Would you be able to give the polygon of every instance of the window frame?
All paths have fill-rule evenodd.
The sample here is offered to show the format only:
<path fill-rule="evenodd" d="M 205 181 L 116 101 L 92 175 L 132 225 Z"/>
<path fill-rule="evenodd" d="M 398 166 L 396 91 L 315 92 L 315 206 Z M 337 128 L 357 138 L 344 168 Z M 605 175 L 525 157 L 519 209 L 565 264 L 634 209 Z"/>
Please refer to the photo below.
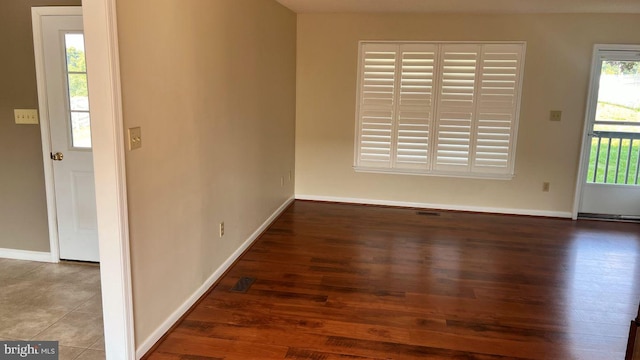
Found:
<path fill-rule="evenodd" d="M 82 36 L 83 44 L 85 40 L 84 32 L 80 31 L 66 31 L 61 34 L 61 41 L 64 46 L 64 56 L 63 63 L 64 67 L 63 72 L 65 76 L 64 84 L 66 102 L 65 107 L 67 114 L 67 125 L 68 149 L 76 151 L 92 151 L 93 148 L 91 136 L 91 120 L 89 99 L 88 92 L 88 71 L 86 65 L 86 52 L 85 47 L 81 48 L 85 63 L 84 71 L 72 71 L 69 69 L 70 65 L 68 60 L 70 47 L 68 41 L 67 35 L 78 35 Z M 74 109 L 72 104 L 71 87 L 71 75 L 84 75 L 84 79 L 87 87 L 87 109 Z M 74 131 L 74 114 L 86 114 L 89 122 L 88 146 L 79 146 L 76 142 L 76 134 Z"/>
<path fill-rule="evenodd" d="M 355 136 L 354 140 L 354 158 L 353 167 L 356 172 L 466 178 L 483 179 L 510 180 L 515 177 L 515 165 L 518 133 L 524 78 L 524 74 L 526 55 L 526 41 L 373 41 L 363 40 L 358 42 Z M 497 172 L 481 172 L 474 169 L 474 164 L 477 159 L 477 143 L 473 140 L 478 133 L 477 128 L 479 113 L 478 106 L 474 104 L 474 109 L 470 123 L 470 131 L 466 170 L 461 171 L 437 170 L 434 165 L 438 157 L 435 144 L 439 138 L 436 124 L 439 124 L 438 113 L 441 105 L 440 82 L 444 72 L 442 63 L 443 53 L 446 46 L 477 46 L 478 50 L 474 78 L 474 102 L 478 102 L 480 91 L 479 83 L 485 74 L 481 69 L 485 48 L 482 46 L 505 45 L 520 46 L 514 89 L 515 101 L 511 107 L 513 116 L 510 127 L 508 151 L 506 153 L 508 165 L 501 168 L 505 171 Z M 419 169 L 401 168 L 393 167 L 393 163 L 397 161 L 397 127 L 400 121 L 395 108 L 399 106 L 400 96 L 397 83 L 402 80 L 404 53 L 400 49 L 404 46 L 412 47 L 418 45 L 436 48 L 433 67 L 432 80 L 432 92 L 433 96 L 428 127 L 426 164 L 424 168 Z M 364 84 L 365 45 L 397 46 L 395 62 L 393 104 L 391 108 L 391 123 L 390 158 L 388 167 L 376 167 L 368 165 L 360 165 L 362 129 L 362 116 Z"/>

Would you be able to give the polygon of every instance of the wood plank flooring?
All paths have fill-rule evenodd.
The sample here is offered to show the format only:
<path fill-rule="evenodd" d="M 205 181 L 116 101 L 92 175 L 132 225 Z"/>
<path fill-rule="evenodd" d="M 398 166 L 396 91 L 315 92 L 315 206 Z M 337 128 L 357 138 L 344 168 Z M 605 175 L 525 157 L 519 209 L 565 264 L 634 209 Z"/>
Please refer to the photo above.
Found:
<path fill-rule="evenodd" d="M 640 224 L 617 223 L 451 212 L 417 215 L 417 210 L 354 205 L 296 201 L 230 270 L 217 285 L 146 358 L 153 359 L 303 359 L 323 360 L 344 359 L 505 359 L 604 360 L 623 359 L 630 322 L 635 316 L 640 298 Z M 243 275 L 257 280 L 245 294 L 229 291 Z"/>

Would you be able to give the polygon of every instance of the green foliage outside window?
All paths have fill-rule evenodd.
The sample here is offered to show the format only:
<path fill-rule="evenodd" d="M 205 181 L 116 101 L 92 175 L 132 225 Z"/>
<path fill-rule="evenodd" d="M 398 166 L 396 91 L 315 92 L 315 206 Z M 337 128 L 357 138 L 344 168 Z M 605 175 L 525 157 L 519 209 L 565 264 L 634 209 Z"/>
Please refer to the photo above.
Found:
<path fill-rule="evenodd" d="M 67 50 L 67 66 L 68 72 L 72 73 L 69 77 L 69 89 L 71 97 L 88 97 L 86 70 L 85 56 L 84 52 L 73 47 L 69 47 Z M 74 73 L 86 73 L 84 74 L 72 74 Z"/>
<path fill-rule="evenodd" d="M 603 61 L 602 73 L 609 75 L 618 75 L 622 74 L 627 75 L 640 75 L 640 62 L 634 61 Z"/>

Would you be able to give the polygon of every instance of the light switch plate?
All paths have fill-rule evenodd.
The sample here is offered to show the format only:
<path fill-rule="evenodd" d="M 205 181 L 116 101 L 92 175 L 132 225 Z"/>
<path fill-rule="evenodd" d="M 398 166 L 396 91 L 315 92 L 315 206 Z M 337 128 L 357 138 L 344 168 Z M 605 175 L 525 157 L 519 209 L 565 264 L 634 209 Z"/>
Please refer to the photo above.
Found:
<path fill-rule="evenodd" d="M 561 121 L 562 113 L 562 111 L 557 110 L 553 110 L 551 111 L 550 112 L 550 121 Z"/>
<path fill-rule="evenodd" d="M 133 128 L 129 128 L 128 131 L 128 138 L 129 150 L 139 149 L 142 145 L 141 132 L 141 128 L 139 127 L 135 127 Z"/>
<path fill-rule="evenodd" d="M 14 109 L 15 124 L 38 124 L 39 122 L 38 115 L 38 111 L 34 109 Z"/>

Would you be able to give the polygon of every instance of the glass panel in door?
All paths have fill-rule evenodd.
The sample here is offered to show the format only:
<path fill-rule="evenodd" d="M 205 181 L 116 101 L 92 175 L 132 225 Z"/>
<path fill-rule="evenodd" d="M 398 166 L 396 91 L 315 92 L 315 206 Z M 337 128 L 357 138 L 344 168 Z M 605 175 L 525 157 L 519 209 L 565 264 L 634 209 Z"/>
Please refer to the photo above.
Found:
<path fill-rule="evenodd" d="M 594 84 L 598 87 L 594 115 L 590 123 L 590 137 L 589 162 L 581 202 L 580 213 L 616 216 L 640 216 L 640 54 L 634 51 L 626 56 L 622 51 L 611 54 L 601 54 L 599 73 L 599 81 Z"/>
<path fill-rule="evenodd" d="M 601 71 L 595 122 L 593 128 L 593 132 L 587 181 L 591 183 L 639 185 L 640 181 L 639 177 L 640 143 L 640 61 L 603 61 Z"/>
<path fill-rule="evenodd" d="M 67 84 L 69 104 L 69 116 L 72 148 L 80 148 L 91 149 L 91 134 L 88 91 L 87 71 L 85 59 L 84 36 L 82 33 L 67 33 L 64 38 L 65 42 L 66 62 Z"/>

